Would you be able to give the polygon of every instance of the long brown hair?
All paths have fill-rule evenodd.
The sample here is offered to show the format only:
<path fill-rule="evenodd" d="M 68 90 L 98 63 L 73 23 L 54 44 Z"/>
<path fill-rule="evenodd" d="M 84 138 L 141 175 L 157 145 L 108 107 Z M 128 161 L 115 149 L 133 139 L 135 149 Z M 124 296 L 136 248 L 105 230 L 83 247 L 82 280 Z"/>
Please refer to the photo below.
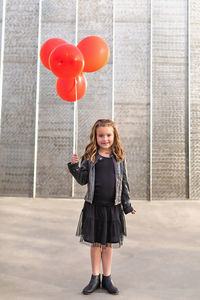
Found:
<path fill-rule="evenodd" d="M 123 160 L 124 158 L 125 152 L 121 146 L 117 128 L 116 123 L 109 119 L 100 119 L 96 121 L 92 128 L 92 130 L 90 136 L 90 141 L 88 145 L 86 146 L 85 151 L 85 152 L 82 157 L 83 158 L 91 161 L 94 162 L 96 153 L 98 152 L 99 147 L 97 143 L 96 132 L 98 127 L 112 127 L 113 129 L 114 137 L 114 141 L 112 146 L 111 147 L 111 151 L 112 153 L 115 157 L 117 161 Z"/>

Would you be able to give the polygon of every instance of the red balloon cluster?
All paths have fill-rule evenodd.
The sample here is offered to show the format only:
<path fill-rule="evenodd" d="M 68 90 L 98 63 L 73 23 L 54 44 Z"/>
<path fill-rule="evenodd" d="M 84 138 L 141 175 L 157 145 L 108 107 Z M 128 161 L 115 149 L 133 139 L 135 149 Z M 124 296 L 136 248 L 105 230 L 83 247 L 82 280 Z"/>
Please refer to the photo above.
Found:
<path fill-rule="evenodd" d="M 42 46 L 40 50 L 40 59 L 44 66 L 50 70 L 58 77 L 56 83 L 56 90 L 58 95 L 64 100 L 72 102 L 78 100 L 83 97 L 87 89 L 87 81 L 85 76 L 82 72 L 92 72 L 96 71 L 100 69 L 107 63 L 109 58 L 110 52 L 109 48 L 106 42 L 101 38 L 97 36 L 88 36 L 79 42 L 77 47 L 73 45 L 66 42 L 65 40 L 57 38 L 53 38 L 46 41 Z"/>

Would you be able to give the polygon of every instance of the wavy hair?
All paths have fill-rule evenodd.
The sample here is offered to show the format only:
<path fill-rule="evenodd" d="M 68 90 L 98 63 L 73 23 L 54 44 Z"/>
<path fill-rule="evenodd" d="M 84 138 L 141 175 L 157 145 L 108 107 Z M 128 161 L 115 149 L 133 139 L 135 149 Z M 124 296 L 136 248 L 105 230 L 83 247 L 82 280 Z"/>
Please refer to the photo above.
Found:
<path fill-rule="evenodd" d="M 95 161 L 95 156 L 98 151 L 99 147 L 97 143 L 96 132 L 98 127 L 112 127 L 113 129 L 114 137 L 114 141 L 111 147 L 111 151 L 112 153 L 115 157 L 117 161 L 123 160 L 124 158 L 125 152 L 121 146 L 117 128 L 116 123 L 109 119 L 100 119 L 96 121 L 92 128 L 92 130 L 90 136 L 90 141 L 88 145 L 87 145 L 85 149 L 85 153 L 82 156 L 82 158 L 89 160 L 93 162 Z"/>

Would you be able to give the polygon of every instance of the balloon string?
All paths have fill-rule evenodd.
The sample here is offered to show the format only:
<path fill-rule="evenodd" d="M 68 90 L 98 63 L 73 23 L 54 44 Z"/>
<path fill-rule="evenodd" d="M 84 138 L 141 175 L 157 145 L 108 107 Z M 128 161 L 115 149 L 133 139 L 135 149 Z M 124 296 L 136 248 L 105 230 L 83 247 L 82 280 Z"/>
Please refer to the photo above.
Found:
<path fill-rule="evenodd" d="M 77 153 L 78 149 L 78 107 L 77 92 L 77 80 L 75 77 L 75 91 L 76 95 L 75 108 L 74 106 L 75 112 L 75 116 L 74 114 L 75 118 L 74 120 L 75 124 L 74 124 L 75 126 L 75 138 L 74 136 L 75 142 L 75 153 Z"/>

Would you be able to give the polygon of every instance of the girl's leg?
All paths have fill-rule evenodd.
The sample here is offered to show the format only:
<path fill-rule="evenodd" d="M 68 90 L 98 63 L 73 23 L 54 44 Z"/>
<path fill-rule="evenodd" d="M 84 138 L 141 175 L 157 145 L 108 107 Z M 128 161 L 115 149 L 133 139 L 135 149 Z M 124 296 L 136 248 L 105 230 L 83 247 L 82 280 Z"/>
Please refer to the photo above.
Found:
<path fill-rule="evenodd" d="M 90 294 L 100 287 L 101 282 L 100 281 L 100 270 L 101 254 L 101 250 L 100 246 L 91 246 L 90 252 L 91 256 L 92 274 L 89 284 L 83 289 L 82 293 L 87 295 Z"/>
<path fill-rule="evenodd" d="M 112 255 L 112 248 L 110 247 L 103 247 L 102 250 L 102 264 L 103 272 L 104 276 L 109 276 L 111 273 Z"/>
<path fill-rule="evenodd" d="M 118 288 L 117 287 L 113 285 L 113 282 L 111 278 L 111 273 L 112 255 L 112 248 L 110 247 L 106 247 L 102 249 L 102 262 L 103 272 L 102 283 L 102 287 L 106 289 L 109 293 L 114 294 L 118 294 L 119 292 Z"/>
<path fill-rule="evenodd" d="M 91 246 L 91 252 L 90 250 L 91 256 L 91 260 L 92 270 L 92 274 L 95 275 L 99 275 L 100 271 L 101 255 L 101 247 L 95 246 Z"/>

